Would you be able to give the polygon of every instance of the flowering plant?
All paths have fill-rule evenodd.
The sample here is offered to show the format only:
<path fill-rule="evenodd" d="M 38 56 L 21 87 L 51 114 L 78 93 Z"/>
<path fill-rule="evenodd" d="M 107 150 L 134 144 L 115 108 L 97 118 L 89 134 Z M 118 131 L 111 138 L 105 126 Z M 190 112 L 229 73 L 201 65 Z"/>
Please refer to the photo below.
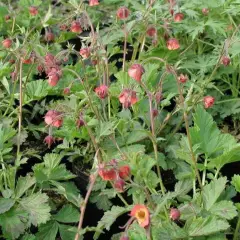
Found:
<path fill-rule="evenodd" d="M 234 171 L 234 164 L 239 164 L 240 153 L 239 136 L 240 127 L 239 88 L 239 16 L 238 1 L 204 0 L 183 1 L 167 0 L 120 1 L 110 0 L 69 0 L 44 1 L 38 0 L 17 0 L 0 2 L 0 83 L 0 116 L 0 224 L 2 236 L 6 239 L 38 240 L 72 239 L 76 240 L 89 237 L 93 239 L 119 239 L 123 240 L 194 239 L 205 240 L 238 239 L 240 225 L 238 195 L 240 191 L 240 175 Z M 95 225 L 88 223 L 89 212 L 87 206 L 94 206 L 102 211 Z M 107 231 L 112 230 L 116 223 L 118 228 L 108 236 Z M 232 167 L 230 172 L 226 171 L 228 166 Z"/>

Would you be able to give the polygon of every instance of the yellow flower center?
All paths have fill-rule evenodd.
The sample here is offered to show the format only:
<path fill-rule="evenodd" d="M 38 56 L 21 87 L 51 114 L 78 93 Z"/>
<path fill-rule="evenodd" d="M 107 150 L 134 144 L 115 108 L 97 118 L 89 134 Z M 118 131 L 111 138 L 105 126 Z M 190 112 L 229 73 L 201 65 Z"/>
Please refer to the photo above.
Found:
<path fill-rule="evenodd" d="M 146 215 L 146 211 L 142 209 L 141 209 L 137 212 L 136 217 L 137 219 L 140 224 L 145 221 Z"/>

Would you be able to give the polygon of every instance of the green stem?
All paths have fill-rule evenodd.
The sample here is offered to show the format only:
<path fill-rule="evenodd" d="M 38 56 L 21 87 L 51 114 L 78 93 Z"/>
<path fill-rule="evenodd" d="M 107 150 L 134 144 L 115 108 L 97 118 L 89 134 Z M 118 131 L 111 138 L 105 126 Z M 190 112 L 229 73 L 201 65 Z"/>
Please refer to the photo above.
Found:
<path fill-rule="evenodd" d="M 240 215 L 239 213 L 237 225 L 235 230 L 233 240 L 238 240 L 240 225 Z"/>
<path fill-rule="evenodd" d="M 126 201 L 119 192 L 118 194 L 117 192 L 117 195 L 122 202 L 123 202 L 125 206 L 129 206 L 129 205 Z"/>
<path fill-rule="evenodd" d="M 18 156 L 20 152 L 21 139 L 21 135 L 22 119 L 22 111 L 23 97 L 22 80 L 22 69 L 23 63 L 24 62 L 20 61 L 19 78 L 19 90 L 20 88 L 19 97 L 19 114 L 18 119 L 19 117 L 18 126 L 18 131 L 17 148 L 17 158 L 18 160 Z"/>

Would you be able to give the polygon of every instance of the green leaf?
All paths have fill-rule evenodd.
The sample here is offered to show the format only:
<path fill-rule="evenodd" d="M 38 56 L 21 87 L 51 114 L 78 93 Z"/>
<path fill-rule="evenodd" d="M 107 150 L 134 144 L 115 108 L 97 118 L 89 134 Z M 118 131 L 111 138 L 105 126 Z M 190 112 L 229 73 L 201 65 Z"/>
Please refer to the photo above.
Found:
<path fill-rule="evenodd" d="M 234 207 L 233 202 L 229 201 L 221 201 L 217 203 L 216 203 L 211 207 L 210 211 L 212 214 L 228 220 L 232 219 L 237 215 L 237 211 L 235 205 Z"/>
<path fill-rule="evenodd" d="M 36 237 L 32 234 L 26 234 L 20 239 L 23 240 L 36 240 Z"/>
<path fill-rule="evenodd" d="M 73 227 L 67 225 L 59 224 L 59 229 L 60 235 L 62 240 L 70 240 L 74 239 L 74 238 L 76 234 L 77 230 L 77 228 L 74 228 L 76 231 L 76 232 L 74 231 L 73 230 Z"/>
<path fill-rule="evenodd" d="M 160 240 L 158 239 L 165 240 L 172 240 L 187 239 L 188 236 L 184 229 L 181 228 L 176 224 L 172 222 L 173 223 L 164 223 L 160 226 L 162 227 L 153 227 L 152 231 L 153 233 L 153 240 Z"/>
<path fill-rule="evenodd" d="M 97 208 L 105 211 L 109 210 L 112 205 L 112 203 L 109 199 L 107 195 L 102 195 L 98 193 L 94 194 L 92 194 L 91 198 L 91 202 L 96 204 Z"/>
<path fill-rule="evenodd" d="M 40 226 L 39 229 L 38 233 L 36 235 L 36 239 L 39 240 L 56 240 L 56 236 L 58 231 L 59 225 L 56 221 L 49 221 L 49 222 L 45 224 Z"/>
<path fill-rule="evenodd" d="M 13 208 L 3 214 L 0 214 L 0 226 L 2 226 L 2 230 L 3 234 L 6 239 L 15 239 L 19 237 L 25 231 L 26 227 L 25 223 L 27 219 L 27 214 L 26 212 L 19 209 Z"/>
<path fill-rule="evenodd" d="M 26 191 L 36 183 L 36 181 L 35 177 L 33 177 L 28 174 L 28 175 L 24 177 L 20 177 L 18 178 L 17 185 L 15 191 L 15 196 L 16 198 L 20 198 Z"/>
<path fill-rule="evenodd" d="M 210 210 L 210 209 L 217 200 L 225 188 L 227 182 L 227 178 L 226 177 L 222 177 L 222 178 L 212 180 L 208 185 L 204 186 L 203 191 L 203 203 L 206 210 Z"/>
<path fill-rule="evenodd" d="M 10 208 L 11 210 L 11 207 L 15 204 L 15 200 L 13 199 L 7 198 L 9 199 L 5 198 L 0 198 L 0 214 L 7 212 Z"/>
<path fill-rule="evenodd" d="M 223 154 L 215 158 L 209 159 L 208 169 L 209 168 L 214 168 L 220 169 L 226 164 L 234 162 L 239 161 L 240 155 L 240 146 L 237 146 L 232 149 L 223 153 Z"/>
<path fill-rule="evenodd" d="M 79 195 L 79 191 L 76 186 L 75 186 L 73 182 L 61 182 L 61 183 L 54 181 L 51 180 L 50 182 L 51 184 L 52 185 L 56 187 L 56 189 L 52 189 L 58 193 L 58 194 L 62 194 L 67 200 L 73 204 L 78 208 L 82 202 L 83 200 L 80 194 Z"/>
<path fill-rule="evenodd" d="M 200 153 L 204 153 L 209 157 L 213 154 L 219 151 L 224 149 L 228 149 L 228 150 L 236 146 L 236 141 L 234 137 L 229 134 L 222 134 L 218 128 L 212 117 L 202 106 L 197 106 L 196 111 L 193 116 L 194 118 L 194 127 L 190 128 L 190 132 L 193 144 L 198 146 L 198 151 L 200 151 Z"/>
<path fill-rule="evenodd" d="M 39 100 L 44 97 L 48 95 L 49 87 L 47 81 L 43 80 L 38 80 L 36 81 L 32 81 L 27 83 L 26 88 L 26 94 L 24 94 L 24 104 L 28 103 L 34 100 Z"/>
<path fill-rule="evenodd" d="M 58 222 L 67 223 L 71 223 L 78 222 L 79 220 L 79 215 L 80 215 L 78 210 L 71 205 L 69 203 L 68 205 L 64 205 L 60 211 L 55 215 L 54 214 L 54 219 L 58 221 Z"/>
<path fill-rule="evenodd" d="M 59 156 L 61 155 L 50 153 L 52 154 L 46 154 L 44 157 L 44 161 L 46 168 L 53 169 L 59 165 L 62 158 L 62 156 Z"/>
<path fill-rule="evenodd" d="M 236 174 L 238 175 L 235 174 L 232 178 L 231 184 L 234 186 L 237 192 L 240 192 L 240 175 Z"/>
<path fill-rule="evenodd" d="M 100 127 L 96 129 L 97 138 L 98 142 L 102 136 L 107 136 L 111 134 L 112 134 L 114 126 L 114 123 L 112 122 L 100 122 L 99 126 Z"/>
<path fill-rule="evenodd" d="M 186 230 L 187 230 L 190 237 L 205 236 L 227 230 L 230 226 L 227 221 L 218 219 L 218 218 L 209 216 L 211 217 L 203 218 L 198 218 L 189 220 L 191 223 Z"/>
<path fill-rule="evenodd" d="M 98 223 L 97 228 L 102 229 L 107 229 L 109 231 L 111 226 L 116 220 L 119 216 L 129 211 L 131 209 L 127 207 L 125 207 L 113 206 L 110 211 L 105 212 L 103 216 L 99 222 Z M 94 236 L 94 240 L 99 236 L 99 234 L 95 234 Z"/>
<path fill-rule="evenodd" d="M 20 202 L 19 202 L 21 207 L 27 212 L 29 213 L 29 219 L 30 223 L 36 226 L 40 224 L 45 223 L 49 220 L 51 216 L 50 213 L 50 207 L 47 202 L 48 202 L 48 196 L 44 193 L 39 193 L 41 192 L 30 195 L 29 197 L 22 198 Z"/>

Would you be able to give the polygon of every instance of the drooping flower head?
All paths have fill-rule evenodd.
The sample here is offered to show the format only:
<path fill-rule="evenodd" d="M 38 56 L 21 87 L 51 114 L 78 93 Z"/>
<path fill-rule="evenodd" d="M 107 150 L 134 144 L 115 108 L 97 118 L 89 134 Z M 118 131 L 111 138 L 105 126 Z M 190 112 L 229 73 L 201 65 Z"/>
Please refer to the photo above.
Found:
<path fill-rule="evenodd" d="M 120 192 L 124 192 L 125 181 L 123 179 L 119 178 L 117 179 L 116 179 L 113 185 L 116 190 L 116 191 Z"/>
<path fill-rule="evenodd" d="M 38 13 L 38 8 L 34 6 L 30 6 L 29 8 L 29 12 L 31 16 L 36 16 Z"/>
<path fill-rule="evenodd" d="M 178 77 L 178 82 L 182 83 L 186 83 L 188 79 L 188 76 L 183 74 L 180 74 Z"/>
<path fill-rule="evenodd" d="M 83 59 L 87 59 L 90 55 L 90 49 L 87 47 L 80 49 L 80 55 L 81 55 Z"/>
<path fill-rule="evenodd" d="M 150 26 L 149 28 L 148 26 L 147 32 L 146 32 L 149 37 L 153 37 L 156 36 L 157 32 L 157 30 L 154 26 Z"/>
<path fill-rule="evenodd" d="M 71 24 L 71 31 L 75 33 L 81 33 L 82 31 L 82 29 L 79 21 L 73 21 Z"/>
<path fill-rule="evenodd" d="M 170 211 L 170 219 L 175 220 L 173 221 L 178 220 L 179 220 L 181 214 L 179 210 L 176 208 L 171 208 Z"/>
<path fill-rule="evenodd" d="M 211 108 L 213 105 L 215 101 L 214 97 L 210 96 L 205 96 L 203 100 L 204 104 L 204 107 L 207 108 Z"/>
<path fill-rule="evenodd" d="M 180 45 L 178 40 L 174 38 L 172 38 L 168 40 L 167 43 L 167 48 L 170 50 L 176 50 L 180 48 Z"/>
<path fill-rule="evenodd" d="M 133 105 L 138 101 L 136 94 L 136 92 L 130 89 L 124 89 L 121 93 L 119 97 L 119 100 L 123 107 L 124 108 L 128 108 Z"/>
<path fill-rule="evenodd" d="M 128 73 L 128 75 L 132 78 L 138 82 L 140 82 L 143 74 L 144 74 L 145 71 L 142 65 L 138 64 L 134 64 L 129 68 Z"/>
<path fill-rule="evenodd" d="M 177 22 L 181 22 L 184 18 L 184 14 L 182 13 L 176 13 L 174 16 L 174 21 Z"/>
<path fill-rule="evenodd" d="M 141 227 L 145 228 L 145 227 L 149 226 L 150 222 L 150 216 L 149 211 L 145 205 L 139 204 L 137 205 L 135 205 L 132 209 L 130 215 L 136 219 Z"/>
<path fill-rule="evenodd" d="M 130 13 L 129 9 L 128 8 L 123 6 L 124 7 L 120 7 L 117 11 L 117 17 L 122 20 L 123 20 L 127 19 Z"/>
<path fill-rule="evenodd" d="M 89 6 L 94 6 L 99 5 L 99 0 L 89 0 Z"/>
<path fill-rule="evenodd" d="M 48 74 L 48 81 L 49 85 L 53 87 L 54 86 L 56 86 L 61 76 L 61 71 L 59 69 L 55 68 L 51 68 L 50 72 Z"/>
<path fill-rule="evenodd" d="M 55 138 L 53 136 L 49 135 L 45 137 L 44 142 L 44 143 L 48 144 L 47 145 L 49 149 L 54 142 L 55 142 Z"/>
<path fill-rule="evenodd" d="M 204 8 L 203 7 L 202 12 L 204 15 L 208 15 L 209 11 L 209 9 L 208 8 Z"/>
<path fill-rule="evenodd" d="M 125 179 L 129 178 L 130 174 L 131 174 L 130 171 L 130 167 L 127 165 L 123 165 L 125 166 L 121 166 L 119 169 L 119 174 L 120 178 Z"/>
<path fill-rule="evenodd" d="M 221 62 L 224 66 L 228 66 L 230 64 L 231 60 L 228 56 L 224 56 L 221 58 Z"/>
<path fill-rule="evenodd" d="M 105 99 L 108 95 L 108 86 L 104 85 L 101 85 L 95 89 L 95 93 L 97 94 L 100 99 Z"/>
<path fill-rule="evenodd" d="M 2 43 L 3 47 L 6 48 L 10 48 L 12 44 L 12 40 L 8 38 L 2 41 Z"/>
<path fill-rule="evenodd" d="M 45 123 L 48 125 L 56 127 L 61 127 L 63 122 L 62 115 L 61 113 L 55 110 L 49 110 L 46 114 L 44 118 L 45 119 Z"/>
<path fill-rule="evenodd" d="M 104 164 L 100 164 L 99 167 L 98 173 L 101 178 L 105 181 L 112 181 L 116 179 L 117 179 L 117 174 L 115 169 L 113 168 L 107 168 Z"/>

